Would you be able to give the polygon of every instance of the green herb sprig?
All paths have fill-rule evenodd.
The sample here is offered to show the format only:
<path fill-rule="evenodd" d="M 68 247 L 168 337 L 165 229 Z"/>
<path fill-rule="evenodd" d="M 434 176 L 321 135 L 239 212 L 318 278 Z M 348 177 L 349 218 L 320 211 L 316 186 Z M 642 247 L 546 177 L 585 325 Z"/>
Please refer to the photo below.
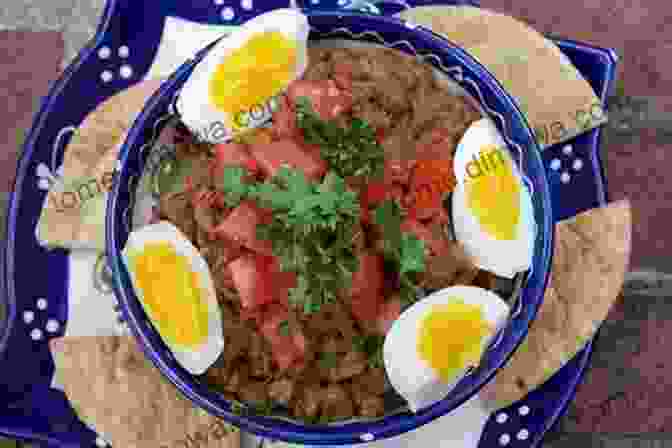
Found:
<path fill-rule="evenodd" d="M 382 176 L 384 163 L 384 150 L 377 140 L 375 130 L 362 119 L 354 118 L 348 128 L 341 128 L 336 122 L 323 120 L 314 110 L 308 98 L 300 97 L 296 101 L 297 125 L 303 132 L 304 138 L 307 143 L 319 146 L 321 155 L 333 170 L 342 177 L 359 176 L 370 178 L 377 178 Z"/>
<path fill-rule="evenodd" d="M 396 265 L 400 276 L 400 297 L 405 304 L 416 302 L 418 295 L 418 289 L 414 278 L 416 274 L 424 272 L 426 268 L 425 261 L 425 243 L 413 234 L 401 231 L 402 215 L 400 208 L 395 200 L 386 200 L 374 210 L 373 218 L 375 223 L 381 227 L 383 233 L 385 258 Z"/>
<path fill-rule="evenodd" d="M 358 262 L 354 252 L 355 230 L 359 221 L 360 206 L 357 193 L 348 189 L 344 179 L 334 172 L 329 172 L 320 183 L 310 182 L 302 172 L 282 166 L 275 177 L 262 183 L 245 183 L 243 169 L 238 167 L 226 167 L 217 182 L 218 189 L 224 192 L 227 203 L 233 206 L 245 199 L 256 200 L 260 206 L 273 211 L 273 220 L 268 224 L 259 225 L 257 229 L 258 238 L 272 241 L 274 255 L 278 256 L 282 271 L 297 273 L 297 286 L 290 291 L 289 300 L 294 306 L 303 308 L 304 313 L 317 312 L 323 304 L 336 302 L 338 292 L 348 287 L 351 283 L 352 274 L 358 269 Z"/>
<path fill-rule="evenodd" d="M 383 367 L 383 352 L 384 336 L 378 335 L 365 335 L 363 336 L 356 336 L 353 341 L 353 345 L 355 349 L 367 355 L 370 368 L 378 368 Z"/>

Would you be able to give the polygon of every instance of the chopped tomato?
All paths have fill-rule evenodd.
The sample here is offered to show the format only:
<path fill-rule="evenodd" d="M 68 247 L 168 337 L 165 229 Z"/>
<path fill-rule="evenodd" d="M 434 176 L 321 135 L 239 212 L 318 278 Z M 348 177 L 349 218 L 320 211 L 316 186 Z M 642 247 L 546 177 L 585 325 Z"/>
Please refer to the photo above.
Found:
<path fill-rule="evenodd" d="M 277 301 L 285 307 L 289 307 L 289 290 L 297 286 L 297 274 L 294 272 L 285 272 L 280 270 L 280 265 L 277 259 L 274 256 L 274 262 L 271 267 L 274 277 L 274 283 L 277 290 Z"/>
<path fill-rule="evenodd" d="M 246 168 L 251 171 L 250 161 L 253 160 L 245 145 L 238 143 L 221 143 L 214 146 L 215 154 L 215 160 L 212 166 L 212 175 L 215 176 L 221 173 L 222 169 L 228 166 L 241 166 Z"/>
<path fill-rule="evenodd" d="M 347 111 L 352 107 L 352 96 L 338 86 L 334 80 L 323 80 L 317 81 L 297 80 L 290 85 L 287 92 L 291 104 L 296 105 L 299 98 L 304 97 L 309 100 L 314 111 L 324 120 L 330 120 Z"/>
<path fill-rule="evenodd" d="M 293 333 L 289 335 L 282 334 L 280 330 L 280 326 L 283 322 L 288 320 L 288 312 L 282 305 L 274 304 L 267 308 L 260 326 L 260 331 L 270 344 L 274 359 L 281 370 L 287 369 L 295 362 L 302 359 L 305 353 L 306 347 L 306 343 L 305 336 L 296 329 L 290 329 Z"/>
<path fill-rule="evenodd" d="M 265 211 L 260 208 L 252 201 L 244 201 L 229 214 L 213 231 L 214 236 L 222 238 L 227 238 L 261 254 L 268 255 L 272 255 L 272 243 L 266 240 L 262 240 L 257 237 L 257 226 L 266 222 L 270 215 Z"/>
<path fill-rule="evenodd" d="M 382 144 L 385 138 L 385 129 L 381 128 L 378 128 L 376 131 L 376 139 L 379 144 Z"/>
<path fill-rule="evenodd" d="M 383 201 L 389 197 L 389 189 L 390 185 L 383 182 L 372 181 L 365 186 L 360 196 L 360 218 L 365 223 L 369 223 L 371 220 L 371 215 L 370 208 Z"/>
<path fill-rule="evenodd" d="M 450 250 L 449 244 L 446 239 L 436 235 L 427 227 L 418 221 L 416 220 L 406 218 L 402 223 L 401 228 L 402 232 L 409 232 L 414 234 L 419 239 L 423 241 L 430 251 L 437 255 L 445 253 Z"/>
<path fill-rule="evenodd" d="M 374 295 L 369 293 L 352 296 L 350 299 L 350 303 L 351 313 L 360 324 L 365 328 L 369 328 L 377 319 L 379 307 L 382 301 L 382 295 L 377 291 Z"/>
<path fill-rule="evenodd" d="M 275 176 L 283 165 L 287 165 L 303 172 L 308 179 L 318 180 L 326 173 L 326 163 L 313 154 L 308 154 L 296 141 L 288 139 L 282 139 L 269 144 L 255 145 L 252 146 L 252 153 L 255 159 L 257 160 L 265 174 L 272 177 Z"/>
<path fill-rule="evenodd" d="M 382 202 L 388 198 L 389 191 L 390 189 L 390 185 L 383 182 L 377 181 L 372 181 L 367 184 L 364 190 L 361 200 L 366 202 L 370 205 L 374 205 L 378 203 Z"/>
<path fill-rule="evenodd" d="M 376 321 L 378 332 L 383 335 L 386 335 L 392 325 L 398 318 L 401 313 L 401 301 L 397 298 L 390 299 L 380 304 Z"/>
<path fill-rule="evenodd" d="M 239 294 L 243 308 L 253 309 L 265 304 L 273 301 L 277 292 L 274 287 L 273 274 L 269 268 L 269 257 L 250 252 L 239 257 L 228 264 L 234 284 Z"/>
<path fill-rule="evenodd" d="M 353 296 L 365 296 L 370 295 L 375 296 L 382 290 L 384 283 L 384 262 L 382 257 L 376 253 L 372 252 L 362 252 L 359 256 L 359 269 L 353 273 L 350 294 Z"/>
<path fill-rule="evenodd" d="M 303 150 L 307 154 L 312 158 L 319 168 L 320 172 L 326 173 L 329 167 L 326 161 L 322 158 L 320 146 L 306 143 L 301 139 L 300 145 Z"/>
<path fill-rule="evenodd" d="M 277 139 L 295 138 L 302 136 L 302 131 L 298 128 L 296 118 L 296 113 L 289 101 L 288 97 L 286 95 L 282 95 L 279 100 L 280 104 L 278 110 L 273 115 L 273 123 L 272 130 L 273 136 Z"/>

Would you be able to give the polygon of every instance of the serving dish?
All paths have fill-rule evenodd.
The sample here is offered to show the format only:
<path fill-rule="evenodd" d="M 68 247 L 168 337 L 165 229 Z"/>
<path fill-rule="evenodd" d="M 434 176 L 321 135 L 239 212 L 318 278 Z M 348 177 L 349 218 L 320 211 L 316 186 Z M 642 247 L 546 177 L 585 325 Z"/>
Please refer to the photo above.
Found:
<path fill-rule="evenodd" d="M 38 245 L 33 231 L 46 193 L 40 186 L 45 167 L 50 176 L 58 176 L 58 169 L 71 132 L 93 107 L 111 95 L 135 83 L 147 73 L 155 60 L 164 27 L 170 27 L 170 19 L 207 24 L 235 23 L 265 10 L 258 4 L 249 12 L 233 5 L 239 13 L 233 21 L 224 22 L 221 16 L 222 5 L 205 2 L 147 2 L 130 6 L 130 2 L 113 0 L 107 3 L 96 36 L 55 84 L 36 117 L 23 149 L 8 215 L 8 238 L 2 246 L 4 296 L 9 312 L 8 319 L 0 323 L 1 357 L 14 368 L 0 371 L 0 401 L 6 405 L 0 409 L 0 432 L 8 436 L 29 440 L 48 446 L 95 446 L 96 434 L 78 421 L 63 394 L 50 388 L 53 374 L 53 364 L 47 343 L 50 338 L 62 335 L 67 324 L 68 302 L 73 296 L 87 294 L 95 301 L 96 294 L 105 299 L 106 291 L 94 289 L 91 278 L 95 258 L 87 254 L 57 250 L 48 251 Z M 600 130 L 596 129 L 563 146 L 550 148 L 542 154 L 550 185 L 556 221 L 605 203 L 606 189 L 599 153 Z M 501 435 L 510 434 L 513 439 L 522 427 L 530 436 L 516 442 L 517 446 L 535 446 L 568 404 L 588 362 L 593 345 L 589 344 L 546 384 L 509 409 L 501 410 L 514 417 L 500 424 L 497 412 L 488 417 L 478 446 L 495 446 Z M 616 58 L 613 52 L 572 41 L 556 39 L 556 43 L 589 81 L 604 102 L 613 82 Z M 101 73 L 107 70 L 115 72 L 123 63 L 133 66 L 133 75 L 128 79 L 117 77 L 111 82 L 101 82 Z M 124 44 L 131 48 L 130 56 L 125 60 L 113 54 Z M 112 49 L 113 57 L 105 60 L 98 55 L 102 48 Z M 576 159 L 584 162 L 582 171 L 573 172 L 571 168 Z M 530 411 L 525 417 L 518 417 L 518 409 L 527 406 Z M 286 6 L 282 3 L 265 2 L 269 9 Z M 41 272 L 40 282 L 35 281 L 35 272 Z M 50 331 L 47 322 L 57 322 Z M 72 103 L 75 94 L 80 100 Z M 568 181 L 565 172 L 572 175 Z"/>
<path fill-rule="evenodd" d="M 328 425 L 310 425 L 258 416 L 240 416 L 232 412 L 228 401 L 200 384 L 179 365 L 150 322 L 135 294 L 121 252 L 133 227 L 132 214 L 135 192 L 145 166 L 149 144 L 160 129 L 163 117 L 169 114 L 175 99 L 192 70 L 214 44 L 200 51 L 193 60 L 186 63 L 173 74 L 149 100 L 131 128 L 119 156 L 115 183 L 109 195 L 106 223 L 106 253 L 113 275 L 115 292 L 129 326 L 147 355 L 172 383 L 196 404 L 249 432 L 296 443 L 311 444 L 350 444 L 387 438 L 409 431 L 451 411 L 475 394 L 505 362 L 524 337 L 542 299 L 550 265 L 554 231 L 550 195 L 540 154 L 530 130 L 513 102 L 489 73 L 466 53 L 427 30 L 395 19 L 348 12 L 336 14 L 328 12 L 309 13 L 308 19 L 311 29 L 310 40 L 339 39 L 377 44 L 417 56 L 451 78 L 473 98 L 496 125 L 511 150 L 513 158 L 532 196 L 533 218 L 537 226 L 531 268 L 526 274 L 520 294 L 513 303 L 510 321 L 487 351 L 478 368 L 462 379 L 446 399 L 415 414 L 407 412 L 387 416 L 381 420 Z"/>

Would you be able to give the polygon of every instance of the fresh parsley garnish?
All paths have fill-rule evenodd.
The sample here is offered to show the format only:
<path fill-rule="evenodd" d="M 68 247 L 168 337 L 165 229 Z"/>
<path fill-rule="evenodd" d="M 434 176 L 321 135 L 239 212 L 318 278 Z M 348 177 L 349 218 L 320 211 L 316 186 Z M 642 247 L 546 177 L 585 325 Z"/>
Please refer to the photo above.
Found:
<path fill-rule="evenodd" d="M 222 171 L 220 175 L 214 181 L 216 189 L 223 192 L 226 205 L 230 207 L 235 207 L 251 193 L 253 186 L 246 182 L 247 171 L 245 168 L 237 166 L 227 166 Z"/>
<path fill-rule="evenodd" d="M 383 367 L 383 351 L 384 337 L 379 335 L 365 335 L 363 336 L 356 336 L 353 341 L 353 345 L 355 349 L 366 354 L 371 368 Z"/>
<path fill-rule="evenodd" d="M 258 201 L 260 205 L 273 211 L 273 220 L 268 224 L 260 225 L 257 229 L 258 238 L 272 241 L 274 254 L 279 258 L 281 269 L 297 273 L 297 286 L 290 291 L 289 300 L 291 304 L 308 314 L 318 311 L 323 304 L 336 302 L 338 291 L 347 288 L 358 265 L 354 250 L 355 231 L 359 218 L 360 209 L 357 194 L 347 188 L 344 179 L 334 172 L 328 172 L 320 184 L 308 181 L 302 172 L 283 167 L 273 179 L 253 187 L 248 195 Z"/>
<path fill-rule="evenodd" d="M 373 218 L 375 223 L 381 227 L 384 241 L 384 254 L 387 260 L 393 263 L 398 270 L 400 278 L 400 297 L 406 304 L 417 301 L 418 291 L 414 276 L 425 271 L 426 267 L 425 262 L 425 243 L 413 234 L 401 231 L 402 215 L 400 208 L 395 200 L 386 200 L 374 210 Z"/>
<path fill-rule="evenodd" d="M 373 177 L 378 177 L 382 176 L 384 161 L 384 150 L 377 140 L 375 130 L 366 122 L 355 117 L 348 128 L 341 128 L 336 122 L 323 120 L 314 110 L 308 98 L 301 97 L 296 99 L 297 125 L 303 132 L 304 138 L 307 143 L 319 146 L 321 155 L 333 170 L 343 178 L 352 176 Z"/>
<path fill-rule="evenodd" d="M 290 328 L 289 323 L 287 320 L 283 320 L 278 326 L 278 333 L 282 336 L 290 336 Z"/>

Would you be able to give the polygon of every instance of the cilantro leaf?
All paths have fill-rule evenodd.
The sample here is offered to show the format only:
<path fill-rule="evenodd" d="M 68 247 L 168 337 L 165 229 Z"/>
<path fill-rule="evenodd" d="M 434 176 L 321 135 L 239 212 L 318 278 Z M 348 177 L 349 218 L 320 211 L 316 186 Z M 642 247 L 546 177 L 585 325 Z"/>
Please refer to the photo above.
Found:
<path fill-rule="evenodd" d="M 307 143 L 319 146 L 322 157 L 327 161 L 330 167 L 343 177 L 355 176 L 372 177 L 381 177 L 384 163 L 384 152 L 382 146 L 378 143 L 375 131 L 371 126 L 364 121 L 356 118 L 351 121 L 350 128 L 341 128 L 336 122 L 323 120 L 314 110 L 308 98 L 302 97 L 296 99 L 297 123 L 302 132 Z"/>
<path fill-rule="evenodd" d="M 290 336 L 290 328 L 289 323 L 287 320 L 283 320 L 278 326 L 278 334 L 282 336 Z"/>
<path fill-rule="evenodd" d="M 418 295 L 418 287 L 415 283 L 413 278 L 415 274 L 424 272 L 426 268 L 425 261 L 426 252 L 425 243 L 413 234 L 401 231 L 402 215 L 400 207 L 394 200 L 386 200 L 375 209 L 373 215 L 374 222 L 381 227 L 384 240 L 383 248 L 385 257 L 397 267 L 399 273 L 400 287 L 399 296 L 405 304 L 416 302 Z"/>
<path fill-rule="evenodd" d="M 257 227 L 257 236 L 272 242 L 274 255 L 278 256 L 282 271 L 292 271 L 297 273 L 297 286 L 290 291 L 289 299 L 290 304 L 308 314 L 318 311 L 323 304 L 337 301 L 337 292 L 349 286 L 353 272 L 357 269 L 357 260 L 354 253 L 355 239 L 354 230 L 359 220 L 360 207 L 357 194 L 347 188 L 345 180 L 334 172 L 329 172 L 321 183 L 310 182 L 301 171 L 283 167 L 274 178 L 256 186 L 250 190 L 249 196 L 259 201 L 261 206 L 273 210 L 273 221 Z"/>
<path fill-rule="evenodd" d="M 379 335 L 365 335 L 363 336 L 356 336 L 353 340 L 353 345 L 355 349 L 366 354 L 371 368 L 383 367 L 383 351 L 384 337 Z"/>
<path fill-rule="evenodd" d="M 219 176 L 214 180 L 215 188 L 225 193 L 224 195 L 224 199 L 228 207 L 235 207 L 250 193 L 252 186 L 246 182 L 247 171 L 243 167 L 235 166 L 229 166 L 224 168 Z"/>
<path fill-rule="evenodd" d="M 403 233 L 401 241 L 400 274 L 405 274 L 411 272 L 425 272 L 425 246 L 424 242 L 413 235 L 408 233 Z"/>

